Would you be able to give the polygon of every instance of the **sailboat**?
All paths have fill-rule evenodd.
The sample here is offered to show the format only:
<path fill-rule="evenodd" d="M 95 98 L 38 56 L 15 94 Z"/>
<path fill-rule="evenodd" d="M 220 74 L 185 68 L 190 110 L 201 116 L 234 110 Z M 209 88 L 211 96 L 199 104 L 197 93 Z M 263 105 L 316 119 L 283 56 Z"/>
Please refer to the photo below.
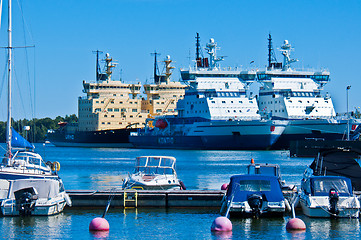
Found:
<path fill-rule="evenodd" d="M 8 53 L 8 95 L 7 114 L 6 139 L 7 149 L 0 168 L 0 208 L 1 212 L 4 216 L 11 215 L 51 215 L 59 213 L 63 210 L 66 204 L 71 205 L 71 201 L 64 188 L 63 182 L 57 173 L 60 168 L 60 164 L 56 162 L 54 163 L 45 163 L 39 154 L 34 152 L 34 146 L 25 139 L 11 127 L 12 109 L 11 95 L 12 86 L 12 23 L 12 1 L 8 0 Z M 1 0 L 0 8 L 3 6 Z"/>

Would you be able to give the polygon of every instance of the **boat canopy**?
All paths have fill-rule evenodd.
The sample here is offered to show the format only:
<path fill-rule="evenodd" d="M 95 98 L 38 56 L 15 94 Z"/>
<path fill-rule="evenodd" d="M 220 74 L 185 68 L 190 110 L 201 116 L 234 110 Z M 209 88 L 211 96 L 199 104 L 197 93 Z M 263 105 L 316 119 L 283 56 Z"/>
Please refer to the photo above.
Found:
<path fill-rule="evenodd" d="M 248 175 L 235 175 L 231 177 L 230 182 L 226 196 L 229 201 L 234 195 L 233 202 L 242 202 L 247 201 L 249 196 L 256 193 L 260 194 L 264 197 L 265 201 L 272 202 L 279 202 L 284 200 L 284 198 L 280 186 L 279 182 L 277 177 L 265 175 L 250 174 Z"/>
<path fill-rule="evenodd" d="M 340 196 L 351 196 L 352 194 L 352 186 L 351 181 L 349 178 L 338 176 L 313 176 L 315 177 L 310 177 L 309 182 L 310 180 L 309 188 L 305 188 L 303 185 L 305 193 L 309 193 L 314 196 L 329 196 L 329 193 L 331 189 L 333 189 L 337 191 Z"/>
<path fill-rule="evenodd" d="M 156 156 L 144 156 L 140 157 L 137 157 L 136 159 L 135 172 L 143 172 L 147 174 L 174 174 L 175 172 L 175 164 L 176 160 L 174 157 Z"/>
<path fill-rule="evenodd" d="M 14 192 L 18 191 L 19 190 L 33 187 L 36 189 L 37 193 L 36 195 L 40 198 L 53 198 L 57 196 L 62 189 L 58 180 L 46 179 L 20 179 L 18 180 L 11 180 L 10 183 L 10 187 L 11 191 L 9 195 L 9 198 L 14 198 Z"/>
<path fill-rule="evenodd" d="M 341 149 L 324 150 L 320 151 L 318 155 L 314 160 L 310 166 L 313 171 L 313 175 L 318 176 L 343 176 L 351 179 L 352 185 L 354 190 L 361 191 L 361 173 L 360 161 L 361 151 L 357 149 L 345 149 L 339 148 Z"/>
<path fill-rule="evenodd" d="M 12 147 L 16 148 L 27 149 L 33 149 L 35 148 L 34 145 L 29 142 L 24 138 L 17 132 L 12 128 L 11 127 L 12 131 L 11 143 Z"/>

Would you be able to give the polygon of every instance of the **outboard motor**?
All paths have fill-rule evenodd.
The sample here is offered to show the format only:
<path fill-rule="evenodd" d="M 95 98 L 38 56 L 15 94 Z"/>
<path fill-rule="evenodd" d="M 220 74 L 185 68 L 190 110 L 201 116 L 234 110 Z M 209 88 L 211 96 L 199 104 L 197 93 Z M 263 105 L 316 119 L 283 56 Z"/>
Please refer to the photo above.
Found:
<path fill-rule="evenodd" d="M 38 198 L 36 189 L 32 187 L 28 188 L 26 188 L 18 190 L 14 192 L 16 203 L 16 210 L 19 211 L 19 215 L 24 216 L 26 216 L 31 215 L 34 210 L 36 201 Z"/>
<path fill-rule="evenodd" d="M 247 201 L 249 205 L 252 210 L 252 213 L 254 217 L 258 218 L 260 216 L 261 212 L 261 208 L 263 203 L 263 199 L 261 195 L 259 194 L 251 194 L 247 199 Z"/>
<path fill-rule="evenodd" d="M 334 189 L 332 189 L 334 188 L 330 189 L 329 194 L 329 206 L 330 204 L 329 210 L 332 214 L 337 215 L 339 214 L 339 210 L 338 209 L 337 204 L 339 200 L 339 196 L 338 192 Z"/>

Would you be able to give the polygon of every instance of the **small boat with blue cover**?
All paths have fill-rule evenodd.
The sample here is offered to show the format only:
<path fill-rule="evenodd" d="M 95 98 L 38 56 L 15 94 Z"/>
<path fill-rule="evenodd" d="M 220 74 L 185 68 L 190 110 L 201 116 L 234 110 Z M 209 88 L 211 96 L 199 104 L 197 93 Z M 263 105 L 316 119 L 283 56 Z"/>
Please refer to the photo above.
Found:
<path fill-rule="evenodd" d="M 277 177 L 273 176 L 257 174 L 249 174 L 245 175 L 235 175 L 231 177 L 227 192 L 222 201 L 221 214 L 228 217 L 228 215 L 251 216 L 255 217 L 266 216 L 283 215 L 286 209 L 285 202 L 279 182 Z"/>

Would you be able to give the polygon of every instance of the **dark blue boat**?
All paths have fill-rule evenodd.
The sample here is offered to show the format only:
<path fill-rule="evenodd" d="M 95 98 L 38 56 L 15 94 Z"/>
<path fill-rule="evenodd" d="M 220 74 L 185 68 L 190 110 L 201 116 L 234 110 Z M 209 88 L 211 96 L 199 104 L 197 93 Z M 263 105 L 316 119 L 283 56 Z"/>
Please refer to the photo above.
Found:
<path fill-rule="evenodd" d="M 248 174 L 246 175 L 235 175 L 231 177 L 227 192 L 222 201 L 221 214 L 227 216 L 228 214 L 235 215 L 259 217 L 265 215 L 282 215 L 285 211 L 285 200 L 277 177 L 273 176 L 256 174 Z"/>

